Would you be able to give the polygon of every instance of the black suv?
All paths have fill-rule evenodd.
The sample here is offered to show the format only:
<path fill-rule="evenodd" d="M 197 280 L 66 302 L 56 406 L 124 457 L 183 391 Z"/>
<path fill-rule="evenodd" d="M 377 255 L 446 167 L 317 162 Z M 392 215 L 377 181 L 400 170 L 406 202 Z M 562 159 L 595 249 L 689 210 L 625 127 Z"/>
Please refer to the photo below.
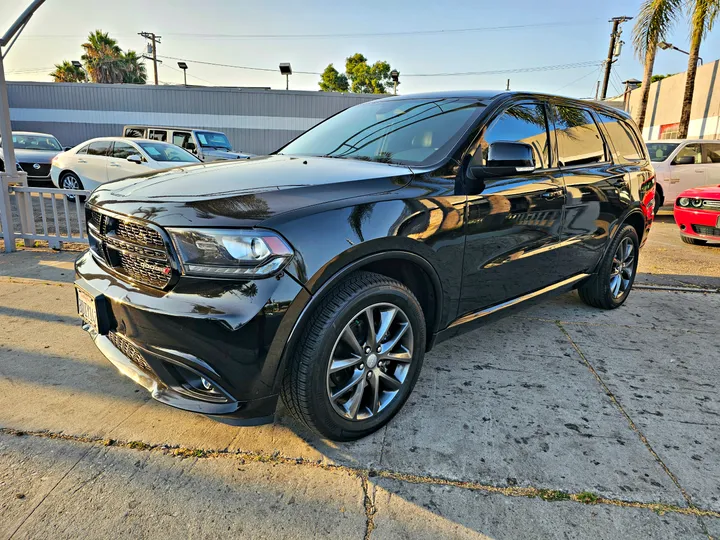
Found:
<path fill-rule="evenodd" d="M 78 309 L 98 348 L 120 371 L 148 389 L 161 402 L 241 426 L 272 422 L 279 396 L 294 415 L 326 437 L 337 440 L 357 439 L 380 428 L 400 410 L 419 376 L 424 354 L 436 343 L 542 297 L 576 288 L 586 304 L 612 310 L 627 300 L 636 272 L 639 252 L 653 219 L 654 177 L 642 139 L 631 119 L 623 112 L 594 103 L 531 93 L 474 92 L 431 94 L 381 99 L 350 108 L 316 126 L 274 154 L 241 162 L 203 164 L 105 184 L 92 194 L 86 206 L 90 249 L 76 263 Z"/>

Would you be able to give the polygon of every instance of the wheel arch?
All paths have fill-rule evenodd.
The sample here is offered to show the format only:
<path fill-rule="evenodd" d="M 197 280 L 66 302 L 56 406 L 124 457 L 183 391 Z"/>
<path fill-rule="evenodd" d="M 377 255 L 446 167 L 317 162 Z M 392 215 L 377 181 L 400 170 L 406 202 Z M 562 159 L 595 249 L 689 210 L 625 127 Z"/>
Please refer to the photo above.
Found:
<path fill-rule="evenodd" d="M 593 269 L 593 273 L 597 272 L 597 268 L 602 262 L 613 240 L 624 225 L 631 225 L 636 231 L 638 237 L 639 247 L 643 245 L 645 238 L 645 234 L 647 227 L 647 220 L 640 209 L 637 208 L 630 211 L 617 221 L 616 225 L 612 229 L 608 237 L 607 243 L 602 252 L 602 256 L 601 256 Z"/>

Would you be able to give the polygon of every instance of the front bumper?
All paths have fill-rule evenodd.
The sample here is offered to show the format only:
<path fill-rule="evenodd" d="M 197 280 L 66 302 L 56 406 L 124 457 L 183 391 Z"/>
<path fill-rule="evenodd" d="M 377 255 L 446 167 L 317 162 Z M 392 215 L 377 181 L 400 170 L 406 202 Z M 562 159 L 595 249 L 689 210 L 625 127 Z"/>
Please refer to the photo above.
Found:
<path fill-rule="evenodd" d="M 701 239 L 716 241 L 720 241 L 720 212 L 700 209 L 693 209 L 686 207 L 682 207 L 676 204 L 674 208 L 674 219 L 680 230 L 681 235 Z"/>
<path fill-rule="evenodd" d="M 177 408 L 207 415 L 219 420 L 239 425 L 253 425 L 272 421 L 278 398 L 278 373 L 285 344 L 294 324 L 293 317 L 286 317 L 289 308 L 296 299 L 302 305 L 307 294 L 287 272 L 277 277 L 252 281 L 237 281 L 182 278 L 169 292 L 127 283 L 105 269 L 88 251 L 76 263 L 76 286 L 97 299 L 99 327 L 97 332 L 85 324 L 99 350 L 120 372 L 148 390 L 154 399 Z M 202 385 L 203 380 L 211 384 L 211 391 Z"/>

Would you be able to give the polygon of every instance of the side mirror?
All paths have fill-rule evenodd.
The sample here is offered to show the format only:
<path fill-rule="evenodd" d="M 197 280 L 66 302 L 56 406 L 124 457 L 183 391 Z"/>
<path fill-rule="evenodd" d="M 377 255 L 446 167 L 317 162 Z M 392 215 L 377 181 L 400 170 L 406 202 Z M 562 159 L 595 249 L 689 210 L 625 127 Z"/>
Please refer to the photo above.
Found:
<path fill-rule="evenodd" d="M 66 152 L 71 150 L 73 148 L 71 147 L 67 146 L 63 148 L 63 152 L 64 151 Z"/>
<path fill-rule="evenodd" d="M 185 148 L 187 151 L 195 153 L 196 151 L 196 145 L 192 142 L 187 142 L 185 146 Z"/>
<path fill-rule="evenodd" d="M 478 166 L 470 165 L 470 171 L 475 178 L 505 177 L 520 173 L 532 172 L 536 169 L 533 151 L 533 147 L 529 144 L 517 142 L 495 142 L 489 146 L 486 165 L 482 166 Z"/>
<path fill-rule="evenodd" d="M 143 160 L 142 156 L 139 154 L 132 154 L 127 157 L 127 161 L 137 164 L 142 164 Z"/>
<path fill-rule="evenodd" d="M 686 155 L 687 156 L 682 156 L 676 157 L 674 161 L 671 163 L 674 165 L 691 165 L 695 164 L 695 157 Z"/>

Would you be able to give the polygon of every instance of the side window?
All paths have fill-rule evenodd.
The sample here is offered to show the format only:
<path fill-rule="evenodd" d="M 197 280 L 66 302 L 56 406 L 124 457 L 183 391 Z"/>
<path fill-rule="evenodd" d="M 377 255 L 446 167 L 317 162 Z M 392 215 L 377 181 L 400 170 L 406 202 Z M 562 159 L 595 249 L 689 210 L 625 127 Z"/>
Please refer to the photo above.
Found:
<path fill-rule="evenodd" d="M 177 132 L 173 132 L 173 144 L 183 148 L 187 148 L 187 143 L 192 141 L 191 134 L 186 132 L 181 132 L 175 131 Z"/>
<path fill-rule="evenodd" d="M 125 131 L 124 136 L 130 138 L 144 138 L 144 130 L 137 128 L 127 128 Z"/>
<path fill-rule="evenodd" d="M 700 144 L 688 144 L 680 150 L 674 159 L 671 165 L 693 165 L 702 163 L 702 150 Z"/>
<path fill-rule="evenodd" d="M 84 146 L 75 153 L 77 154 L 87 154 L 89 145 L 86 145 Z"/>
<path fill-rule="evenodd" d="M 99 142 L 94 142 L 89 145 L 87 153 L 90 155 L 99 156 L 107 156 L 111 143 L 111 141 L 97 141 Z"/>
<path fill-rule="evenodd" d="M 619 162 L 627 162 L 640 161 L 644 159 L 644 153 L 637 138 L 630 125 L 623 121 L 614 117 L 599 113 L 598 116 L 602 122 L 613 145 Z"/>
<path fill-rule="evenodd" d="M 133 146 L 129 144 L 124 142 L 116 141 L 111 154 L 113 158 L 122 159 L 127 159 L 128 156 L 140 153 Z"/>
<path fill-rule="evenodd" d="M 703 145 L 705 149 L 705 157 L 703 161 L 705 163 L 720 163 L 720 143 L 705 143 Z"/>
<path fill-rule="evenodd" d="M 557 140 L 559 165 L 565 167 L 587 165 L 606 161 L 606 154 L 603 141 L 597 126 L 590 113 L 586 110 L 574 107 L 562 106 L 551 106 Z"/>
<path fill-rule="evenodd" d="M 489 145 L 498 142 L 521 142 L 532 146 L 536 168 L 548 168 L 550 163 L 547 124 L 544 105 L 536 104 L 524 104 L 513 106 L 496 118 L 485 132 L 478 148 L 472 160 L 473 165 L 485 165 L 487 160 Z"/>
<path fill-rule="evenodd" d="M 148 138 L 152 140 L 155 140 L 165 142 L 167 141 L 167 131 L 163 130 L 153 130 L 152 128 L 149 132 Z"/>

